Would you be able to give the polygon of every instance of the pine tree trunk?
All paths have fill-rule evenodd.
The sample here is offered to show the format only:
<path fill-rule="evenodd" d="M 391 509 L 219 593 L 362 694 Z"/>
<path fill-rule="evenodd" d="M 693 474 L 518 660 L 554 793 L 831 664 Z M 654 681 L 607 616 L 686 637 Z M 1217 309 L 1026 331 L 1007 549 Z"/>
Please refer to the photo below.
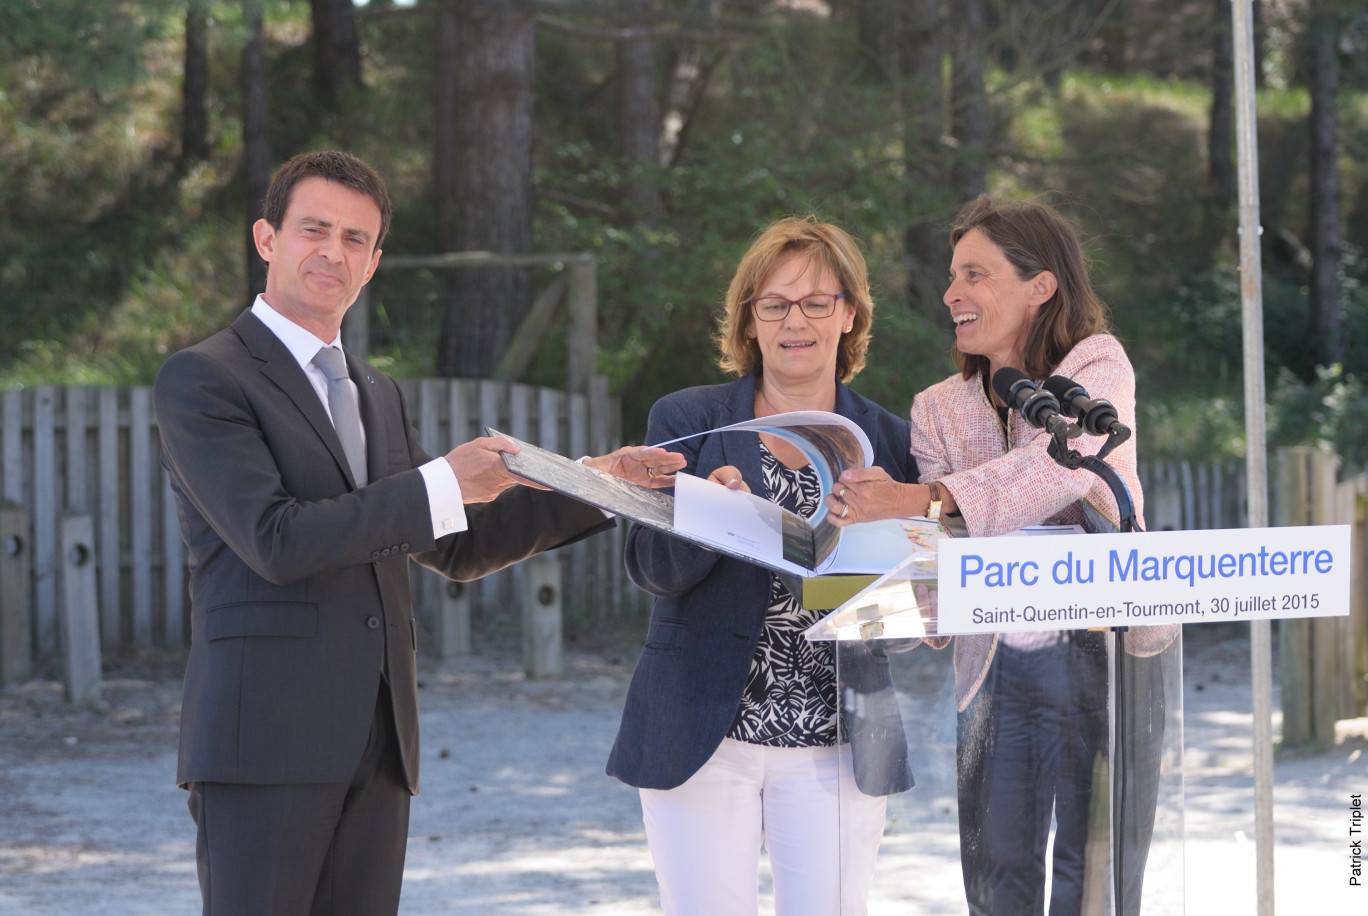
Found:
<path fill-rule="evenodd" d="M 185 47 L 182 92 L 182 117 L 181 162 L 186 165 L 206 159 L 209 151 L 207 96 L 209 74 L 206 44 L 207 18 L 204 0 L 189 0 L 185 22 Z"/>
<path fill-rule="evenodd" d="M 335 106 L 348 91 L 361 85 L 361 64 L 360 43 L 353 0 L 310 0 L 312 17 L 315 89 L 320 100 L 329 107 Z"/>
<path fill-rule="evenodd" d="M 901 22 L 902 102 L 904 109 L 904 138 L 906 166 L 916 198 L 908 201 L 912 216 L 903 239 L 908 265 L 907 295 L 911 306 L 929 314 L 941 315 L 941 298 L 949 255 L 945 226 L 957 203 L 946 199 L 946 161 L 943 137 L 947 133 L 945 91 L 942 69 L 946 32 L 945 6 L 942 0 L 911 0 Z"/>
<path fill-rule="evenodd" d="M 1211 77 L 1212 103 L 1209 128 L 1209 186 L 1215 207 L 1223 212 L 1232 204 L 1235 191 L 1235 167 L 1233 153 L 1233 52 L 1231 30 L 1230 0 L 1213 0 L 1214 15 L 1213 30 L 1213 61 Z"/>
<path fill-rule="evenodd" d="M 263 14 L 258 0 L 245 0 L 249 37 L 242 53 L 241 64 L 244 182 L 247 194 L 246 209 L 247 222 L 246 243 L 248 285 L 248 304 L 265 288 L 266 265 L 257 253 L 251 227 L 262 216 L 265 195 L 269 186 L 271 159 L 267 121 L 266 63 Z"/>
<path fill-rule="evenodd" d="M 532 168 L 533 63 L 535 15 L 531 0 L 446 0 L 438 17 L 437 157 L 435 171 L 439 244 L 444 251 L 482 250 L 503 253 L 524 253 L 531 250 L 533 203 Z M 436 363 L 439 376 L 490 377 L 531 306 L 531 277 L 527 268 L 497 268 L 453 270 Z"/>
<path fill-rule="evenodd" d="M 858 16 L 859 36 L 861 51 L 874 76 L 886 84 L 896 86 L 902 72 L 901 56 L 902 48 L 901 42 L 903 7 L 903 0 L 864 0 L 859 6 Z"/>
<path fill-rule="evenodd" d="M 953 4 L 951 12 L 954 37 L 951 92 L 950 133 L 956 142 L 951 171 L 951 185 L 963 203 L 986 191 L 989 133 L 989 112 L 984 79 L 986 59 L 982 38 L 986 31 L 987 15 L 985 0 L 962 0 Z"/>
<path fill-rule="evenodd" d="M 1342 361 L 1343 351 L 1339 300 L 1340 286 L 1338 276 L 1341 248 L 1339 225 L 1339 177 L 1337 159 L 1337 106 L 1340 80 L 1337 52 L 1338 20 L 1332 8 L 1333 0 L 1312 0 L 1310 24 L 1310 91 L 1311 101 L 1310 132 L 1311 168 L 1310 219 L 1313 262 L 1310 290 L 1311 327 L 1318 363 L 1327 366 Z"/>
<path fill-rule="evenodd" d="M 643 223 L 652 224 L 658 220 L 660 209 L 658 185 L 654 178 L 659 152 L 658 134 L 659 118 L 656 83 L 655 42 L 648 38 L 632 38 L 618 41 L 618 134 L 624 165 L 628 171 L 628 199 L 634 215 Z M 620 0 L 620 8 L 632 24 L 644 22 L 650 10 L 650 0 Z"/>

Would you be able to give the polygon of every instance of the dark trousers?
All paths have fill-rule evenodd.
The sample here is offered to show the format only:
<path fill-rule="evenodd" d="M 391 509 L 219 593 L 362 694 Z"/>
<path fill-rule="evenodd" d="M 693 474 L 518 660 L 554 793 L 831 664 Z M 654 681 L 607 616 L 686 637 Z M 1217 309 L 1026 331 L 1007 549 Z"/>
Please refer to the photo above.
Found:
<path fill-rule="evenodd" d="M 340 784 L 262 785 L 204 782 L 192 784 L 189 807 L 197 826 L 197 861 L 204 916 L 383 916 L 397 913 L 407 841 L 410 795 L 403 777 L 387 684 L 382 679 L 369 740 L 352 780 Z"/>
<path fill-rule="evenodd" d="M 1090 845 L 1105 855 L 1108 843 L 1107 811 L 1092 812 L 1094 789 L 1106 786 L 1108 741 L 1106 639 L 1099 634 L 1078 633 L 1053 646 L 1025 652 L 1001 644 L 980 691 L 959 718 L 958 779 L 962 865 L 970 913 L 974 916 L 1037 916 L 1044 913 L 1046 853 L 1052 814 L 1057 824 L 1053 851 L 1050 916 L 1081 916 L 1086 858 Z"/>

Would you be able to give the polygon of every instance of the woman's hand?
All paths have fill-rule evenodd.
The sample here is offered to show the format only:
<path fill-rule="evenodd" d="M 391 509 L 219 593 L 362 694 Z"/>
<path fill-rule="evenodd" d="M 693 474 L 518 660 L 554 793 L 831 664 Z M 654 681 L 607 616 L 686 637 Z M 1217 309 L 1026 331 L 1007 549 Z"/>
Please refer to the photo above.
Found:
<path fill-rule="evenodd" d="M 834 525 L 841 527 L 858 522 L 865 522 L 888 518 L 907 517 L 923 513 L 929 501 L 928 489 L 921 485 L 900 483 L 893 480 L 884 469 L 877 466 L 845 470 L 826 499 L 826 506 L 829 511 L 828 520 Z"/>
<path fill-rule="evenodd" d="M 652 488 L 665 488 L 674 486 L 674 472 L 682 469 L 686 463 L 685 456 L 657 447 L 624 446 L 606 455 L 586 458 L 583 463 L 596 469 L 636 484 Z"/>
<path fill-rule="evenodd" d="M 740 490 L 747 493 L 752 491 L 743 479 L 739 470 L 733 466 L 728 465 L 719 467 L 710 473 L 707 479 L 712 482 L 717 483 L 732 489 Z"/>

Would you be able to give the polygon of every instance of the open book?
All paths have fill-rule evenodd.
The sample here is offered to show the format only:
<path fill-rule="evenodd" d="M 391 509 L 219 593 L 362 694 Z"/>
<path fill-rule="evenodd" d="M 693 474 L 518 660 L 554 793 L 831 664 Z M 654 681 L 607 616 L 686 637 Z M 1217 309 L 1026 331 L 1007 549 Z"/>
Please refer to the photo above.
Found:
<path fill-rule="evenodd" d="M 835 527 L 827 519 L 823 501 L 845 468 L 868 466 L 874 456 L 868 438 L 859 426 L 838 414 L 818 411 L 802 411 L 764 417 L 694 434 L 698 436 L 726 432 L 768 433 L 785 439 L 803 452 L 818 474 L 820 486 L 819 509 L 808 519 L 760 497 L 682 473 L 676 474 L 674 494 L 635 485 L 519 440 L 491 428 L 489 434 L 507 437 L 521 448 L 517 455 L 503 454 L 509 471 L 592 505 L 675 536 L 785 574 L 802 578 L 843 573 L 884 573 L 908 556 L 919 534 L 905 518 Z M 694 436 L 658 443 L 662 448 Z"/>

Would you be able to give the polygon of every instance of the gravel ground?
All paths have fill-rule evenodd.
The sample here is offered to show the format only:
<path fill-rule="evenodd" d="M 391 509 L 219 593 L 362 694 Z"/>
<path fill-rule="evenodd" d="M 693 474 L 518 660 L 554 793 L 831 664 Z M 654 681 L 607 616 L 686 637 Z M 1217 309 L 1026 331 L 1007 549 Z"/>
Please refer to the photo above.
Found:
<path fill-rule="evenodd" d="M 530 682 L 520 672 L 516 645 L 490 642 L 472 657 L 422 665 L 423 793 L 414 803 L 402 913 L 500 916 L 582 913 L 610 916 L 656 912 L 655 889 L 635 792 L 602 774 L 635 651 L 614 646 L 567 651 L 565 678 Z M 62 702 L 60 685 L 42 679 L 0 691 L 0 913 L 10 916 L 89 914 L 144 916 L 199 912 L 191 824 L 182 791 L 173 786 L 182 658 L 151 656 L 106 672 L 103 711 L 74 710 Z M 1249 646 L 1239 628 L 1188 627 L 1185 664 L 1184 843 L 1155 843 L 1145 913 L 1251 913 L 1255 912 Z M 907 653 L 923 704 L 907 713 L 919 740 L 914 764 L 919 786 L 892 804 L 872 914 L 961 913 L 953 787 L 953 718 L 949 713 L 949 653 Z M 1368 726 L 1358 720 L 1341 724 L 1342 738 L 1322 753 L 1277 755 L 1275 805 L 1277 913 L 1368 912 L 1368 890 L 1349 886 L 1350 794 L 1368 792 Z"/>

